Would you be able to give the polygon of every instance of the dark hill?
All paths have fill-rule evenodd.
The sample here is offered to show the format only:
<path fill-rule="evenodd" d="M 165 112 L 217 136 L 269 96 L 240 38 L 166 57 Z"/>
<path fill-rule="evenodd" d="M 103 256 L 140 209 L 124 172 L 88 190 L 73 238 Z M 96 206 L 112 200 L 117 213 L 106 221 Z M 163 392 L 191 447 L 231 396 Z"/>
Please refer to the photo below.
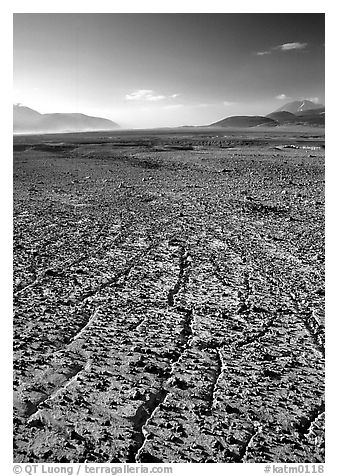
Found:
<path fill-rule="evenodd" d="M 325 112 L 322 112 L 318 114 L 314 113 L 309 113 L 309 111 L 307 111 L 303 113 L 298 113 L 296 116 L 297 120 L 297 124 L 307 125 L 320 126 L 325 126 Z"/>
<path fill-rule="evenodd" d="M 279 124 L 276 121 L 268 117 L 258 116 L 232 116 L 227 118 L 226 118 L 212 124 L 208 127 L 237 127 L 244 128 L 248 127 L 265 126 L 275 126 Z"/>
<path fill-rule="evenodd" d="M 286 111 L 281 111 L 277 112 L 274 112 L 270 114 L 269 113 L 266 117 L 270 118 L 276 121 L 281 124 L 288 124 L 293 123 L 297 120 L 297 116 L 296 115 Z"/>
<path fill-rule="evenodd" d="M 305 116 L 320 115 L 325 114 L 325 108 L 323 107 L 319 107 L 321 108 L 311 109 L 307 110 L 298 112 L 297 111 L 296 116 Z"/>

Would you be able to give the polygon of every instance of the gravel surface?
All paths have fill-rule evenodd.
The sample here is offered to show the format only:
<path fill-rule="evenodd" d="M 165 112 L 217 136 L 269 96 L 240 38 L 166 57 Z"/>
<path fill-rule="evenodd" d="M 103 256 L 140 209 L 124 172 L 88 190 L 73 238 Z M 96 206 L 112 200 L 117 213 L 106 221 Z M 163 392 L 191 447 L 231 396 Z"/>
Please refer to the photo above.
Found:
<path fill-rule="evenodd" d="M 157 136 L 155 141 L 126 136 L 107 141 L 69 143 L 19 139 L 15 142 L 14 173 L 14 456 L 16 462 L 324 462 L 324 149 L 321 142 L 309 137 L 296 147 L 283 147 L 293 141 L 263 136 L 257 140 Z"/>

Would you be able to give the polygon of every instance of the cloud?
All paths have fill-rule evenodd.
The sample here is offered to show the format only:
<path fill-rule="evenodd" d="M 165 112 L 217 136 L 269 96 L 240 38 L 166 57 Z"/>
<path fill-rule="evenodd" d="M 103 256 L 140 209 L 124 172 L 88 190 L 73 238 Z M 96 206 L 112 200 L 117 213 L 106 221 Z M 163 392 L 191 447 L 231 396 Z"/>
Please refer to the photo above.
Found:
<path fill-rule="evenodd" d="M 142 89 L 133 92 L 125 96 L 125 99 L 129 101 L 149 101 L 154 102 L 164 100 L 169 98 L 173 99 L 180 95 L 178 94 L 173 94 L 169 96 L 162 95 L 158 94 L 155 94 L 154 90 Z"/>
<path fill-rule="evenodd" d="M 270 55 L 274 50 L 286 52 L 287 51 L 298 50 L 302 50 L 306 48 L 308 44 L 309 43 L 291 42 L 290 43 L 286 43 L 272 47 L 268 50 L 263 51 L 259 51 L 255 53 L 258 56 Z"/>
<path fill-rule="evenodd" d="M 193 104 L 192 106 L 196 108 L 201 108 L 214 107 L 218 107 L 221 105 L 226 106 L 230 106 L 236 104 L 235 102 L 225 101 L 220 102 L 222 103 L 217 102 L 211 103 L 201 103 Z"/>
<path fill-rule="evenodd" d="M 276 99 L 281 100 L 285 100 L 290 99 L 288 96 L 283 93 L 278 95 L 277 94 Z"/>
<path fill-rule="evenodd" d="M 309 98 L 305 98 L 305 99 L 313 102 L 317 104 L 318 102 L 319 104 L 319 98 L 317 97 L 307 97 Z"/>
<path fill-rule="evenodd" d="M 126 95 L 125 98 L 128 100 L 133 100 L 137 101 L 141 100 L 146 101 L 157 101 L 165 99 L 165 95 L 155 95 L 153 90 L 140 89 Z"/>
<path fill-rule="evenodd" d="M 291 43 L 287 43 L 279 45 L 273 48 L 275 49 L 283 51 L 298 50 L 300 50 L 306 48 L 307 44 L 308 43 L 293 42 Z"/>
<path fill-rule="evenodd" d="M 169 110 L 173 110 L 178 109 L 184 106 L 182 105 L 184 104 L 172 104 L 170 105 L 164 106 L 163 109 Z"/>

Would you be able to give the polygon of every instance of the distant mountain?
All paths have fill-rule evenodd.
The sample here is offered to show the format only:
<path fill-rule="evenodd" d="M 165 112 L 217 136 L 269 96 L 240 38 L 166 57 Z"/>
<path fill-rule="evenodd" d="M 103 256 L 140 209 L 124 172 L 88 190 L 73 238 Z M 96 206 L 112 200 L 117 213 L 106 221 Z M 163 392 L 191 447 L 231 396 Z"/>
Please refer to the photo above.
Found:
<path fill-rule="evenodd" d="M 89 116 L 77 113 L 64 113 L 42 114 L 30 108 L 20 105 L 13 105 L 13 131 L 17 133 L 46 133 L 69 132 L 83 132 L 88 131 L 111 130 L 121 127 L 114 122 L 103 118 Z"/>
<path fill-rule="evenodd" d="M 244 128 L 262 126 L 298 125 L 307 126 L 325 126 L 325 107 L 308 100 L 300 100 L 288 103 L 277 110 L 265 116 L 234 116 L 228 117 L 212 124 L 207 127 L 225 127 Z"/>
<path fill-rule="evenodd" d="M 208 127 L 236 127 L 243 128 L 259 126 L 275 126 L 279 124 L 273 119 L 268 117 L 258 116 L 231 116 L 214 123 Z"/>
<path fill-rule="evenodd" d="M 18 130 L 22 130 L 29 129 L 33 125 L 37 124 L 41 119 L 42 115 L 36 111 L 30 108 L 24 106 L 18 105 L 13 105 L 13 127 L 14 131 Z"/>
<path fill-rule="evenodd" d="M 290 102 L 282 106 L 275 111 L 274 112 L 284 111 L 289 112 L 293 114 L 295 114 L 309 110 L 314 110 L 319 109 L 325 107 L 321 104 L 317 104 L 309 100 L 295 100 L 297 101 Z"/>
<path fill-rule="evenodd" d="M 325 126 L 325 109 L 323 105 L 316 105 L 308 100 L 306 105 L 301 105 L 297 108 L 308 108 L 311 104 L 312 108 L 310 109 L 306 109 L 298 111 L 294 113 L 284 110 L 276 111 L 265 116 L 278 122 L 279 125 L 288 125 L 293 124 L 293 125 L 316 126 Z M 296 101 L 293 103 L 288 103 L 291 104 L 301 103 L 301 101 Z M 289 107 L 287 103 L 283 108 Z M 318 107 L 313 108 L 313 105 L 318 106 Z M 294 107 L 292 105 L 291 109 Z"/>

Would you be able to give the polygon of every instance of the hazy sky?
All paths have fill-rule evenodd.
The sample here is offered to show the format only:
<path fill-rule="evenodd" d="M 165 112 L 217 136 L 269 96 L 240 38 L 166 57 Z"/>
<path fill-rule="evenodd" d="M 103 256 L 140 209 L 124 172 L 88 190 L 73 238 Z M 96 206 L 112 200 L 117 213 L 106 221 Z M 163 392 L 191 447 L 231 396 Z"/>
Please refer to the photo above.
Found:
<path fill-rule="evenodd" d="M 324 14 L 69 14 L 14 14 L 14 100 L 41 112 L 78 112 L 110 118 L 125 127 L 145 127 L 208 124 L 230 115 L 253 114 L 267 114 L 289 100 L 301 98 L 313 98 L 317 101 L 324 103 Z"/>

